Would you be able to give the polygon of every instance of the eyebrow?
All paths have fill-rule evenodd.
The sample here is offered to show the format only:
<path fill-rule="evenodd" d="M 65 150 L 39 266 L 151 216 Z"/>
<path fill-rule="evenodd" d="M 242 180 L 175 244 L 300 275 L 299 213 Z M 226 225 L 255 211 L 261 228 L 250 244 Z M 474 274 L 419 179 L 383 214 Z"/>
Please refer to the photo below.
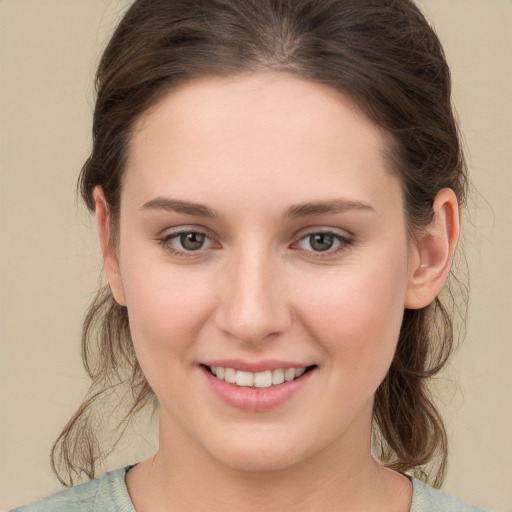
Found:
<path fill-rule="evenodd" d="M 297 219 L 309 216 L 334 214 L 343 213 L 349 210 L 360 210 L 374 212 L 376 211 L 370 204 L 359 201 L 347 199 L 335 199 L 322 201 L 308 202 L 293 205 L 287 209 L 283 218 Z M 176 212 L 198 217 L 211 218 L 218 218 L 222 216 L 219 213 L 204 205 L 188 201 L 162 197 L 157 197 L 145 203 L 140 210 L 163 210 Z"/>
<path fill-rule="evenodd" d="M 350 210 L 358 210 L 374 212 L 375 214 L 375 209 L 370 204 L 356 200 L 344 199 L 334 199 L 330 200 L 313 202 L 309 202 L 293 205 L 286 211 L 284 216 L 290 218 L 295 219 L 309 216 L 334 214 L 343 213 Z"/>
<path fill-rule="evenodd" d="M 179 200 L 162 197 L 158 197 L 145 203 L 141 208 L 141 210 L 161 210 L 172 211 L 198 217 L 212 218 L 216 218 L 220 217 L 219 213 L 204 205 L 183 200 Z"/>

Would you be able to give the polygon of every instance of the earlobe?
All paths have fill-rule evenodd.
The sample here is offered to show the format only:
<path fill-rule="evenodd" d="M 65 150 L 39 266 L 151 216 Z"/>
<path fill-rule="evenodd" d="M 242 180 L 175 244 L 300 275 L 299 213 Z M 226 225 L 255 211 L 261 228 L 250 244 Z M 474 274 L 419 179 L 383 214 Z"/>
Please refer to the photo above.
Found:
<path fill-rule="evenodd" d="M 122 306 L 126 305 L 120 270 L 119 262 L 111 232 L 109 217 L 108 206 L 102 189 L 99 186 L 94 189 L 93 194 L 95 205 L 96 219 L 104 265 L 104 269 L 116 302 Z"/>
<path fill-rule="evenodd" d="M 413 254 L 410 260 L 410 273 L 405 303 L 405 307 L 409 309 L 419 309 L 430 304 L 441 291 L 448 277 L 460 231 L 458 202 L 454 191 L 446 187 L 438 192 L 433 205 L 434 215 L 430 224 L 420 233 L 417 241 L 412 249 Z"/>

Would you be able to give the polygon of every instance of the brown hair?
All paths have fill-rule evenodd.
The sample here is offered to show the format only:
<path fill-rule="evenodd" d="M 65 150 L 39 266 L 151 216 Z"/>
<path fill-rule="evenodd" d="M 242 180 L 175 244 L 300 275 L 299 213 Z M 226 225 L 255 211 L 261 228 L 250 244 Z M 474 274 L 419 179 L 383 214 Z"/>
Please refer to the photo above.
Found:
<path fill-rule="evenodd" d="M 97 97 L 93 125 L 93 149 L 80 174 L 79 190 L 90 211 L 94 211 L 92 190 L 101 185 L 106 196 L 114 237 L 118 219 L 122 177 L 130 142 L 131 131 L 137 119 L 168 92 L 189 81 L 207 75 L 231 75 L 262 70 L 282 71 L 341 90 L 374 122 L 390 134 L 389 157 L 403 184 L 407 219 L 412 233 L 430 223 L 433 201 L 438 191 L 446 186 L 454 190 L 461 204 L 465 202 L 466 182 L 465 165 L 451 103 L 450 74 L 440 42 L 428 22 L 411 0 L 137 0 L 126 12 L 103 54 L 96 77 Z M 443 422 L 428 392 L 427 383 L 445 364 L 454 347 L 451 316 L 452 296 L 449 292 L 422 310 L 405 310 L 396 354 L 387 376 L 377 390 L 374 403 L 374 452 L 383 464 L 400 471 L 410 471 L 421 478 L 424 465 L 434 462 L 432 482 L 440 485 L 446 468 L 447 440 Z M 92 479 L 97 461 L 106 453 L 98 439 L 96 407 L 116 389 L 128 389 L 129 405 L 124 420 L 156 399 L 138 364 L 132 345 L 126 308 L 117 305 L 108 287 L 100 290 L 85 319 L 82 340 L 82 357 L 92 382 L 88 396 L 58 438 L 52 450 L 52 464 L 61 481 L 69 484 L 84 471 Z M 123 421 L 116 440 L 125 429 Z"/>

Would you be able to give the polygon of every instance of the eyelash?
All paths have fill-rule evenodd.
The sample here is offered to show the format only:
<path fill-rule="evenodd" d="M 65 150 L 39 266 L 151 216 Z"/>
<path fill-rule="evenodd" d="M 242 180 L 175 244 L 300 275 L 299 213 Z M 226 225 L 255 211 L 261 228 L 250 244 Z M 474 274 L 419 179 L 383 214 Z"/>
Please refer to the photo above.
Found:
<path fill-rule="evenodd" d="M 325 230 L 313 231 L 303 236 L 293 243 L 292 246 L 297 245 L 301 242 L 310 239 L 310 245 L 311 243 L 311 238 L 318 235 L 329 236 L 334 238 L 333 244 L 339 243 L 334 248 L 330 248 L 324 251 L 307 250 L 308 257 L 313 258 L 327 258 L 336 256 L 350 248 L 354 244 L 354 240 L 347 236 L 342 235 L 329 229 Z"/>
<path fill-rule="evenodd" d="M 333 237 L 338 246 L 333 249 L 330 248 L 324 251 L 306 250 L 308 257 L 315 258 L 328 258 L 339 254 L 354 245 L 354 239 L 340 234 L 331 230 L 320 230 L 311 232 L 303 236 L 291 244 L 292 248 L 307 239 L 317 235 L 327 235 Z M 205 237 L 205 240 L 213 240 L 205 233 L 198 230 L 182 230 L 168 234 L 162 238 L 157 239 L 158 243 L 166 250 L 175 256 L 188 258 L 193 257 L 198 257 L 204 249 L 203 246 L 195 251 L 191 250 L 181 250 L 173 247 L 170 242 L 173 240 L 178 239 L 183 235 L 195 234 Z"/>
<path fill-rule="evenodd" d="M 160 245 L 166 250 L 175 256 L 188 258 L 191 257 L 196 257 L 200 255 L 202 247 L 196 251 L 191 251 L 176 249 L 170 244 L 171 240 L 178 239 L 183 235 L 193 234 L 198 235 L 204 236 L 206 240 L 213 240 L 207 234 L 201 231 L 197 230 L 182 230 L 175 232 L 171 233 L 157 240 Z"/>

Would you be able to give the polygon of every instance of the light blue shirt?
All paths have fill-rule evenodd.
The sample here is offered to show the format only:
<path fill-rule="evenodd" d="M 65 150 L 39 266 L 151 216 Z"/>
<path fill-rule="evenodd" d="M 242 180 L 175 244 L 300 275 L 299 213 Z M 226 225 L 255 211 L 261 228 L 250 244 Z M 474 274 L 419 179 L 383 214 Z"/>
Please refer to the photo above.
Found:
<path fill-rule="evenodd" d="M 11 512 L 136 512 L 128 492 L 125 481 L 125 475 L 130 465 L 107 473 L 99 479 L 84 483 L 61 491 L 28 505 L 22 506 L 12 510 Z M 489 512 L 484 509 L 477 507 L 449 494 L 432 488 L 418 480 L 413 479 L 413 496 L 410 512 Z"/>

